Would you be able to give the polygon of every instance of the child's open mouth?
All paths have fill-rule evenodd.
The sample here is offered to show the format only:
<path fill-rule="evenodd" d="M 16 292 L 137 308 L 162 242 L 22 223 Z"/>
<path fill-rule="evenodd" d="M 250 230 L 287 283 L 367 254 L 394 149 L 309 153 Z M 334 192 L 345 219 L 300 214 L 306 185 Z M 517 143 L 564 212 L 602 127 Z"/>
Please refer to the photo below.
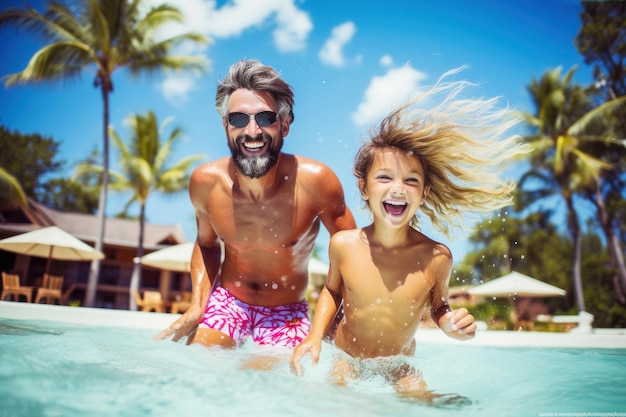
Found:
<path fill-rule="evenodd" d="M 406 209 L 408 205 L 405 201 L 397 201 L 389 200 L 384 202 L 383 203 L 386 211 L 390 214 L 396 216 L 402 215 L 403 213 Z"/>

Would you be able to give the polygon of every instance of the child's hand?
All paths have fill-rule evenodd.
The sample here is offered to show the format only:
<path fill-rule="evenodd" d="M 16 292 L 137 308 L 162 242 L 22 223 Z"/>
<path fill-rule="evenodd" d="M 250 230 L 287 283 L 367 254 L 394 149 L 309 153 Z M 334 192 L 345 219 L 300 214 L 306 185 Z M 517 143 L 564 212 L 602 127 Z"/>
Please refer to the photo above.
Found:
<path fill-rule="evenodd" d="M 289 362 L 292 372 L 296 375 L 301 377 L 304 373 L 304 369 L 300 363 L 300 362 L 305 354 L 310 353 L 313 365 L 315 365 L 318 363 L 320 354 L 321 346 L 321 341 L 315 341 L 308 340 L 311 338 L 305 338 L 302 343 L 295 347 L 293 351 Z"/>
<path fill-rule="evenodd" d="M 461 309 L 452 310 L 443 315 L 439 320 L 439 326 L 448 336 L 462 340 L 472 338 L 474 338 L 477 327 L 475 323 L 474 318 L 465 308 L 459 308 Z"/>

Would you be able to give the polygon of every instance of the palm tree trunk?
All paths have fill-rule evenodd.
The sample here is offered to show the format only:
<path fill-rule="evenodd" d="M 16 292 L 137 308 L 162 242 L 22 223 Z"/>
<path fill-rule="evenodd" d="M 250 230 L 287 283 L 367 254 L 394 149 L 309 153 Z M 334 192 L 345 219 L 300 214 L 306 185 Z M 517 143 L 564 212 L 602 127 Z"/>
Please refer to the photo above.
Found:
<path fill-rule="evenodd" d="M 585 307 L 581 271 L 581 256 L 582 240 L 580 234 L 580 229 L 576 212 L 574 209 L 572 198 L 568 197 L 566 199 L 568 211 L 567 216 L 568 224 L 572 237 L 574 246 L 573 267 L 573 276 L 575 293 L 578 309 L 580 311 L 586 311 Z"/>
<path fill-rule="evenodd" d="M 133 273 L 132 273 L 129 291 L 130 306 L 130 310 L 137 310 L 137 304 L 134 296 L 134 292 L 139 290 L 141 281 L 142 269 L 141 260 L 144 250 L 143 246 L 144 238 L 145 216 L 145 202 L 142 202 L 140 211 L 139 240 L 137 250 L 137 262 L 134 263 Z"/>
<path fill-rule="evenodd" d="M 103 251 L 103 243 L 105 232 L 106 210 L 109 176 L 109 101 L 110 87 L 109 83 L 102 82 L 101 87 L 103 102 L 103 173 L 99 199 L 98 218 L 98 232 L 95 244 L 95 249 L 99 251 Z M 84 305 L 92 308 L 95 304 L 96 293 L 99 280 L 100 264 L 100 260 L 93 260 L 91 265 Z"/>
<path fill-rule="evenodd" d="M 617 299 L 623 304 L 625 303 L 626 289 L 626 267 L 620 243 L 612 228 L 599 186 L 595 189 L 595 198 L 594 202 L 596 206 L 598 218 L 606 239 L 612 265 L 616 273 L 613 280 Z"/>

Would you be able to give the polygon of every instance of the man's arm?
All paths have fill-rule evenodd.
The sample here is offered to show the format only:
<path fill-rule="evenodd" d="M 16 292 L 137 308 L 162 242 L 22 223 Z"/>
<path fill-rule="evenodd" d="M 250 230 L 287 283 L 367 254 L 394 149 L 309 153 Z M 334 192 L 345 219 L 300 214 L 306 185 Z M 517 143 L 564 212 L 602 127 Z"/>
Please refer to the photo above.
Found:
<path fill-rule="evenodd" d="M 219 270 L 221 259 L 221 247 L 219 239 L 212 227 L 208 216 L 205 211 L 205 202 L 208 197 L 208 188 L 199 168 L 192 175 L 189 189 L 191 200 L 196 212 L 196 219 L 198 234 L 192 253 L 190 271 L 192 286 L 192 294 L 190 306 L 182 316 L 166 329 L 157 335 L 154 339 L 162 339 L 170 337 L 175 342 L 186 336 L 190 335 L 196 328 L 202 317 L 213 284 L 212 280 L 216 277 Z"/>
<path fill-rule="evenodd" d="M 316 182 L 318 186 L 316 194 L 319 196 L 318 200 L 321 206 L 320 219 L 331 236 L 338 231 L 343 230 L 356 229 L 356 224 L 354 218 L 349 208 L 346 203 L 343 188 L 337 176 L 330 168 L 324 166 L 317 175 Z"/>

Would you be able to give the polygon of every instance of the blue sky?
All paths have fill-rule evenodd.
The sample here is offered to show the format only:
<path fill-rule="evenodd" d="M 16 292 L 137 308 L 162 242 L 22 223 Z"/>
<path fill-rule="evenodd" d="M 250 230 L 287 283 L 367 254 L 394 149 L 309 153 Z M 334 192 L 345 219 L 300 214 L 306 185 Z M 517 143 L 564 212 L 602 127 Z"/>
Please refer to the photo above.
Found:
<path fill-rule="evenodd" d="M 434 83 L 445 71 L 467 65 L 460 77 L 479 85 L 471 91 L 478 97 L 499 96 L 515 110 L 533 112 L 526 87 L 533 78 L 540 78 L 545 71 L 561 66 L 566 70 L 577 64 L 575 81 L 586 86 L 592 81 L 590 68 L 585 65 L 573 42 L 580 28 L 580 3 L 573 0 L 512 0 L 508 1 L 416 0 L 363 1 L 293 0 L 256 1 L 170 0 L 189 17 L 184 29 L 197 31 L 212 39 L 211 45 L 188 52 L 204 54 L 211 63 L 211 70 L 204 75 L 180 74 L 133 78 L 122 69 L 114 73 L 115 90 L 111 97 L 111 122 L 122 138 L 127 139 L 131 134 L 123 121 L 131 115 L 154 110 L 160 122 L 173 116 L 172 126 L 183 128 L 184 137 L 175 150 L 173 161 L 191 154 L 202 154 L 207 161 L 228 155 L 225 136 L 214 106 L 215 88 L 233 62 L 246 58 L 257 59 L 278 69 L 295 90 L 295 119 L 283 150 L 317 159 L 329 165 L 337 174 L 344 185 L 347 201 L 361 227 L 370 222 L 369 212 L 363 210 L 351 171 L 354 154 L 368 132 L 369 127 L 405 99 L 411 88 Z M 86 70 L 80 79 L 65 83 L 34 86 L 0 87 L 0 123 L 12 130 L 49 136 L 61 143 L 59 158 L 66 161 L 66 176 L 71 175 L 75 163 L 86 158 L 94 148 L 102 149 L 102 101 L 98 90 L 92 87 L 93 73 Z M 148 221 L 166 224 L 180 223 L 189 241 L 195 239 L 195 222 L 192 208 L 186 193 L 175 196 L 150 196 L 147 206 Z M 28 33 L 7 27 L 0 29 L 0 76 L 21 71 L 35 51 L 44 44 Z M 425 224 L 423 232 L 450 245 L 457 262 L 470 250 L 463 233 L 446 239 Z M 111 194 L 106 212 L 113 215 L 121 210 L 125 197 Z M 318 241 L 325 253 L 328 236 L 324 231 Z M 33 0 L 28 3 L 42 11 L 44 0 Z M 0 4 L 21 6 L 24 2 L 3 0 Z M 112 169 L 116 168 L 117 156 L 112 146 Z"/>

